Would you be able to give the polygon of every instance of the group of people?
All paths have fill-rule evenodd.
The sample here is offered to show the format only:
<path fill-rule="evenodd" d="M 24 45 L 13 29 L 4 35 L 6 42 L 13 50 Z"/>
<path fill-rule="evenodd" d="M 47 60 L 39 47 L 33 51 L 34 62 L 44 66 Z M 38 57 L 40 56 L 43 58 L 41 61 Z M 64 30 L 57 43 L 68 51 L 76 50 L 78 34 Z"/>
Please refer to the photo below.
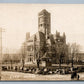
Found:
<path fill-rule="evenodd" d="M 79 74 L 78 75 L 76 71 L 73 71 L 71 75 L 71 80 L 79 80 L 80 77 Z"/>

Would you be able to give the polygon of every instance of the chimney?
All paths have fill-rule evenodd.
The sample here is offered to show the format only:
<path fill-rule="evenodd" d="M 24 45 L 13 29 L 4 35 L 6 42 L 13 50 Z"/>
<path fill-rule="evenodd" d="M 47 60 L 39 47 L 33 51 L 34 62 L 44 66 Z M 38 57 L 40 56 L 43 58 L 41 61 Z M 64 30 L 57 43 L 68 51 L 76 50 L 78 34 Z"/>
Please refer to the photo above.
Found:
<path fill-rule="evenodd" d="M 26 35 L 26 40 L 27 42 L 30 37 L 30 32 L 27 32 Z"/>

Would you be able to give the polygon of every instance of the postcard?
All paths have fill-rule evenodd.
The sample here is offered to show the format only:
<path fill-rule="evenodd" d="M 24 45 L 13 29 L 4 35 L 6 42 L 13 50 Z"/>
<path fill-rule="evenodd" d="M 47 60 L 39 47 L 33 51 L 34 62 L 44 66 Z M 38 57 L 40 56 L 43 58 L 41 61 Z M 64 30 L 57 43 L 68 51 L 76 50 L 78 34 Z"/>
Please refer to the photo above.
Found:
<path fill-rule="evenodd" d="M 77 81 L 84 80 L 84 4 L 38 4 L 34 4 L 14 3 L 7 3 L 9 4 L 4 3 L 0 3 L 0 77 L 1 81 Z"/>

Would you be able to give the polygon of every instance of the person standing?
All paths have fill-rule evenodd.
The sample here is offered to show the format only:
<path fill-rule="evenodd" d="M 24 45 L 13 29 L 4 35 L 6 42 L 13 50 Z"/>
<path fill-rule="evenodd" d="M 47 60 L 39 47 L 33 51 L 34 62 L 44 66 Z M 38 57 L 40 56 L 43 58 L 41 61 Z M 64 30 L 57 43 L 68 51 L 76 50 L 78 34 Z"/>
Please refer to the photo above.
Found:
<path fill-rule="evenodd" d="M 78 81 L 80 77 L 78 73 L 77 78 Z"/>

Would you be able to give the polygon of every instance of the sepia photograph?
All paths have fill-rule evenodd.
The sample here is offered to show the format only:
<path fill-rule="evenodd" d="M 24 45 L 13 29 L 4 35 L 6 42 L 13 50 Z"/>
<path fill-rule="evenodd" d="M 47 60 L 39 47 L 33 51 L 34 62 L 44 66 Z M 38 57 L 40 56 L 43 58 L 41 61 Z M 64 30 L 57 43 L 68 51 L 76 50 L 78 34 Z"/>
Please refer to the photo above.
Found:
<path fill-rule="evenodd" d="M 14 3 L 16 4 L 10 3 L 3 3 L 5 4 L 0 3 L 0 81 L 77 81 L 84 80 L 84 4 L 28 4 L 20 3 L 22 4 Z"/>

